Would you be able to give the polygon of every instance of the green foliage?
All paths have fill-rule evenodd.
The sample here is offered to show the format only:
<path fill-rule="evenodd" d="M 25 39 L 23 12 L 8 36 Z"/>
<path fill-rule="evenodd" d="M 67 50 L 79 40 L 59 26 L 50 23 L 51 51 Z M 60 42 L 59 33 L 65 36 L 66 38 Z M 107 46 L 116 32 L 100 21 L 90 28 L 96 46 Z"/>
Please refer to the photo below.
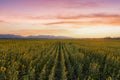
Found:
<path fill-rule="evenodd" d="M 0 80 L 120 80 L 120 41 L 118 40 L 0 40 Z"/>

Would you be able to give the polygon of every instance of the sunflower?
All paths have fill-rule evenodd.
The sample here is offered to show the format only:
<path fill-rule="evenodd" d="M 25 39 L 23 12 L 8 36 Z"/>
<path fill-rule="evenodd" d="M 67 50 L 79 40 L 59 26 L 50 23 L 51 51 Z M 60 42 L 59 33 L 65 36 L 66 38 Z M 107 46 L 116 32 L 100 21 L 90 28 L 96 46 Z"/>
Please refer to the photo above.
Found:
<path fill-rule="evenodd" d="M 6 71 L 6 68 L 5 67 L 1 67 L 1 71 L 4 72 Z"/>
<path fill-rule="evenodd" d="M 19 73 L 19 71 L 17 71 L 14 73 L 18 75 Z"/>

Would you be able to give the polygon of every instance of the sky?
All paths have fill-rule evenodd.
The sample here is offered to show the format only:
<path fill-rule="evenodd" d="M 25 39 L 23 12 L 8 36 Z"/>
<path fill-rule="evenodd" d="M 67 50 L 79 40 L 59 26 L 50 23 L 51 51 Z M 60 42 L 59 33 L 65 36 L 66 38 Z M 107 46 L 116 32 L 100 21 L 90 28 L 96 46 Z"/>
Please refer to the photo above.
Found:
<path fill-rule="evenodd" d="M 13 34 L 25 36 L 32 35 L 46 35 L 63 36 L 67 36 L 77 38 L 92 38 L 111 37 L 120 37 L 120 0 L 0 0 L 0 34 Z"/>

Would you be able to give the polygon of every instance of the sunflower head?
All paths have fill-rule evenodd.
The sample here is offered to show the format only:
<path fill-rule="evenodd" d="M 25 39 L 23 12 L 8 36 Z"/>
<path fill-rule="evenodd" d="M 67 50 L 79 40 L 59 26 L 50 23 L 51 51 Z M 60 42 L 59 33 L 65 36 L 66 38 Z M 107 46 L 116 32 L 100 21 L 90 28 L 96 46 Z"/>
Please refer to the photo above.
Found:
<path fill-rule="evenodd" d="M 4 72 L 6 71 L 6 68 L 5 67 L 1 67 L 1 71 Z"/>

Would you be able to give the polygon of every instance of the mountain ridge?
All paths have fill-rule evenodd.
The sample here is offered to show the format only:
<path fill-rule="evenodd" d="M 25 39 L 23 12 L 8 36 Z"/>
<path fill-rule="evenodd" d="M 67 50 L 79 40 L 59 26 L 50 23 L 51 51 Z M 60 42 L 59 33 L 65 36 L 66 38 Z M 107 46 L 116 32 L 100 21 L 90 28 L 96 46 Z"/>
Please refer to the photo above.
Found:
<path fill-rule="evenodd" d="M 33 35 L 25 36 L 10 34 L 0 34 L 0 39 L 84 39 L 82 40 L 87 39 L 106 39 L 104 40 L 109 39 L 113 39 L 120 40 L 120 37 L 110 37 L 96 38 L 75 38 L 63 36 L 59 36 L 47 35 L 35 35 L 37 36 Z"/>

